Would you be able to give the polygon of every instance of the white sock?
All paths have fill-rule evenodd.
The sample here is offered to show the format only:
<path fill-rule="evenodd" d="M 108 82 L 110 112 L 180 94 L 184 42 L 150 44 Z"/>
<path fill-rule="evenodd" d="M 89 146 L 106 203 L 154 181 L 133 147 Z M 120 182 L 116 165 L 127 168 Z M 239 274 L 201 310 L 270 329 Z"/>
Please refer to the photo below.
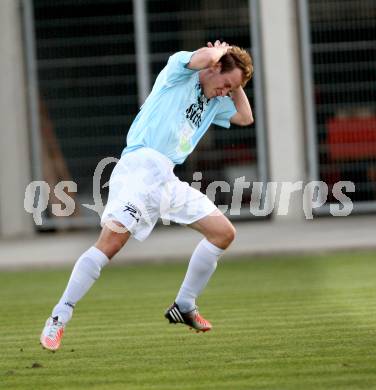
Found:
<path fill-rule="evenodd" d="M 101 251 L 95 247 L 91 247 L 85 252 L 81 256 L 77 261 L 73 269 L 67 286 L 59 302 L 54 308 L 52 312 L 52 317 L 58 316 L 60 321 L 66 323 L 71 319 L 74 306 L 87 292 L 98 278 L 100 275 L 101 270 L 109 261 L 106 255 Z"/>
<path fill-rule="evenodd" d="M 214 272 L 217 266 L 217 261 L 224 250 L 217 247 L 211 243 L 207 239 L 203 239 L 198 245 L 192 255 L 185 278 L 175 301 L 182 312 L 187 312 L 194 309 L 196 299 L 206 286 L 210 278 Z"/>

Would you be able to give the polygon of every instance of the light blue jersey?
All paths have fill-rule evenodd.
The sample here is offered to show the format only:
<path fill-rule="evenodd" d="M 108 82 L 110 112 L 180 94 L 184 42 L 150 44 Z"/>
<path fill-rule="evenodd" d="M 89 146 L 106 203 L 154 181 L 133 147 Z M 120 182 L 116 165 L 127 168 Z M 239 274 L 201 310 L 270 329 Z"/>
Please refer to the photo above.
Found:
<path fill-rule="evenodd" d="M 166 156 L 175 164 L 181 164 L 193 150 L 212 123 L 228 128 L 230 127 L 230 118 L 237 112 L 231 97 L 215 97 L 208 100 L 203 94 L 199 80 L 199 71 L 186 68 L 193 53 L 189 52 L 178 52 L 170 57 L 166 66 L 158 75 L 152 90 L 132 124 L 127 137 L 127 145 L 122 154 L 144 147 L 148 147 L 156 150 Z"/>

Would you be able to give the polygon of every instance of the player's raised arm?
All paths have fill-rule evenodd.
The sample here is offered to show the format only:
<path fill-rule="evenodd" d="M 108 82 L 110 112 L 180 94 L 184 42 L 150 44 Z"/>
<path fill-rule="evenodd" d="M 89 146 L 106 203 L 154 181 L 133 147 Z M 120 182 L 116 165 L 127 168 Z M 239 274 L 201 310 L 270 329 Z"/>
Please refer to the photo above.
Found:
<path fill-rule="evenodd" d="M 208 41 L 208 47 L 204 47 L 197 50 L 192 56 L 190 61 L 187 65 L 188 68 L 194 70 L 199 70 L 203 69 L 208 68 L 217 64 L 221 57 L 227 53 L 226 52 L 232 48 L 225 42 L 220 43 L 220 41 L 216 41 L 214 46 Z"/>
<path fill-rule="evenodd" d="M 240 86 L 231 93 L 231 97 L 235 105 L 237 112 L 230 120 L 231 123 L 242 126 L 246 126 L 250 125 L 254 122 L 252 110 L 248 99 L 242 87 Z"/>

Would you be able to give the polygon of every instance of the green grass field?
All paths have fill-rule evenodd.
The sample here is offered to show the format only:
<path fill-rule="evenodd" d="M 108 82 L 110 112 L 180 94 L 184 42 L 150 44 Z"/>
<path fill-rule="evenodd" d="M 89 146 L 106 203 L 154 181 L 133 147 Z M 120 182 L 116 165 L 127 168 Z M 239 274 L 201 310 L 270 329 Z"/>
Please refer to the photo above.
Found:
<path fill-rule="evenodd" d="M 186 265 L 180 264 L 148 265 L 121 267 L 111 266 L 106 268 L 98 282 L 76 309 L 74 318 L 67 328 L 61 350 L 55 353 L 42 350 L 39 344 L 39 334 L 50 310 L 60 295 L 71 270 L 50 271 L 4 272 L 0 274 L 0 389 L 7 389 L 184 389 L 298 389 L 376 389 L 376 253 L 347 253 L 331 255 L 241 260 L 222 259 L 215 275 L 199 303 L 201 311 L 213 324 L 213 330 L 205 334 L 195 334 L 182 325 L 169 325 L 163 317 L 164 310 L 172 301 L 183 277 Z"/>

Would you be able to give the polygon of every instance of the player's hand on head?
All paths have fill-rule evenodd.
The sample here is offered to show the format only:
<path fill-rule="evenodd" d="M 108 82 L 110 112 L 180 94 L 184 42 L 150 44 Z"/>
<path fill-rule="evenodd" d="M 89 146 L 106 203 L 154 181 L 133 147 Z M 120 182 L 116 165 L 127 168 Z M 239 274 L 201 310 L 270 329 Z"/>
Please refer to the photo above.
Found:
<path fill-rule="evenodd" d="M 232 47 L 226 42 L 225 41 L 221 42 L 220 40 L 216 40 L 214 43 L 214 45 L 211 41 L 207 42 L 207 47 L 212 48 L 216 48 L 222 50 L 223 55 L 227 53 Z"/>
<path fill-rule="evenodd" d="M 222 43 L 220 40 L 216 40 L 214 44 L 215 47 L 224 47 L 229 45 L 225 42 L 223 41 Z"/>

